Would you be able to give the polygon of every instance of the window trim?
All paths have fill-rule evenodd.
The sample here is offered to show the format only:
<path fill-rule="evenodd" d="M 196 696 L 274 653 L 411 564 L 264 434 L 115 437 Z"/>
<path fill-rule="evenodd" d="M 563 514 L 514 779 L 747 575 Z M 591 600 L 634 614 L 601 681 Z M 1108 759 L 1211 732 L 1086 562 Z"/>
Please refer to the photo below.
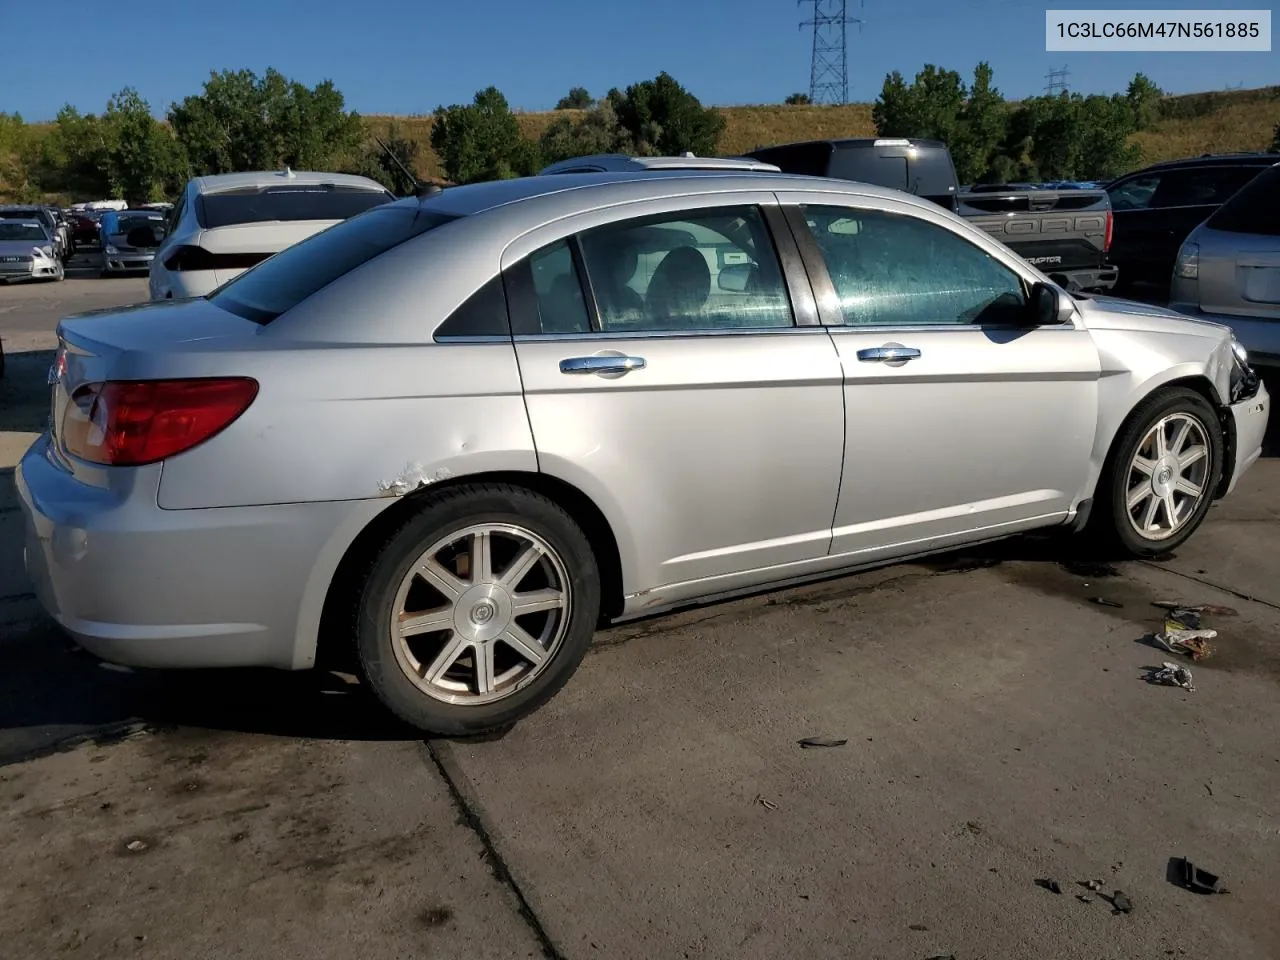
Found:
<path fill-rule="evenodd" d="M 502 271 L 507 295 L 508 313 L 513 339 L 518 342 L 578 340 L 601 340 L 669 339 L 714 336 L 783 335 L 822 328 L 822 323 L 811 289 L 806 289 L 803 259 L 792 230 L 783 217 L 778 204 L 749 200 L 633 215 L 580 229 L 539 246 Z M 583 256 L 581 237 L 586 232 L 632 223 L 679 221 L 682 217 L 692 219 L 734 208 L 751 208 L 757 211 L 777 259 L 792 318 L 789 326 L 741 328 L 700 328 L 684 330 L 637 331 L 609 331 L 602 328 L 598 303 Z M 584 332 L 543 332 L 540 328 L 530 262 L 533 256 L 562 242 L 569 246 L 591 329 Z"/>
<path fill-rule="evenodd" d="M 801 211 L 802 206 L 828 206 L 918 219 L 933 227 L 946 231 L 980 252 L 987 253 L 981 246 L 946 225 L 912 213 L 870 204 L 853 204 L 834 197 L 826 200 L 785 200 L 781 210 L 796 237 L 811 282 L 823 325 L 832 333 L 939 331 L 1034 330 L 1077 330 L 1076 322 L 1040 325 L 1032 327 L 1015 324 L 976 323 L 856 324 L 846 324 L 840 301 L 820 247 Z M 1011 272 L 1018 280 L 1024 298 L 1030 305 L 1031 285 L 1026 274 L 1000 258 L 995 258 L 1000 265 Z"/>

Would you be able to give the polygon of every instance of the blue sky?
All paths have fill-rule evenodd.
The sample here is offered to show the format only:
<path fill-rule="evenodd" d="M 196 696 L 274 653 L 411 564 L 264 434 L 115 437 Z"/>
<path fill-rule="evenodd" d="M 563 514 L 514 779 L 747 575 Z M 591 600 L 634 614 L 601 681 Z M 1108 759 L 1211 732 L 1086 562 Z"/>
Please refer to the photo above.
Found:
<path fill-rule="evenodd" d="M 583 85 L 596 95 L 667 70 L 709 105 L 778 102 L 790 92 L 808 90 L 811 35 L 798 27 L 804 11 L 792 0 L 483 0 L 444 3 L 433 0 L 380 0 L 364 4 L 326 0 L 218 0 L 212 3 L 127 4 L 74 0 L 53 4 L 0 0 L 6 44 L 0 63 L 0 111 L 19 112 L 30 121 L 50 119 L 65 102 L 87 112 L 100 112 L 111 93 L 128 84 L 137 88 L 159 115 L 175 100 L 198 91 L 211 70 L 246 67 L 261 73 L 269 65 L 308 85 L 329 77 L 345 93 L 349 107 L 365 113 L 429 113 L 439 104 L 466 101 L 479 88 L 495 83 L 516 108 L 547 109 L 572 86 Z M 927 61 L 970 74 L 982 58 L 992 63 L 997 85 L 1009 98 L 1041 93 L 1049 68 L 1069 67 L 1069 88 L 1083 92 L 1114 92 L 1140 69 L 1172 93 L 1280 83 L 1278 52 L 1222 54 L 1047 53 L 1044 49 L 1045 7 L 1109 9 L 1230 9 L 1264 6 L 1256 0 L 1037 2 L 1033 0 L 867 0 L 863 8 L 850 0 L 850 12 L 866 21 L 860 32 L 850 27 L 850 99 L 874 100 L 886 73 L 897 68 L 910 78 Z M 49 58 L 57 50 L 67 53 L 58 63 Z"/>

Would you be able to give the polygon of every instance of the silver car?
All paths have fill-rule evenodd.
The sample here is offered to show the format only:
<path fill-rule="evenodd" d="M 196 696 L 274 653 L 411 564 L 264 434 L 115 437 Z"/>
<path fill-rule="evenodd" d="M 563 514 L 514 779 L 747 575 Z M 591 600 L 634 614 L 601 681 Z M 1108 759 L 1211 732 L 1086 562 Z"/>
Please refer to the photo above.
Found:
<path fill-rule="evenodd" d="M 39 220 L 5 219 L 0 217 L 0 282 L 41 279 L 51 281 L 61 281 L 64 276 L 64 267 L 57 255 L 54 240 L 46 226 Z"/>
<path fill-rule="evenodd" d="M 1049 527 L 1091 533 L 1131 556 L 1155 556 L 1179 546 L 1260 454 L 1270 400 L 1227 328 L 1127 302 L 1070 297 L 998 242 L 930 202 L 859 183 L 773 174 L 680 171 L 543 176 L 453 188 L 376 207 L 282 251 L 208 296 L 64 319 L 51 380 L 53 428 L 23 456 L 16 479 L 26 517 L 26 563 L 42 604 L 79 643 L 110 661 L 161 668 L 263 665 L 297 670 L 353 657 L 371 689 L 399 716 L 429 732 L 462 735 L 506 725 L 547 701 L 578 667 L 597 624 Z"/>
<path fill-rule="evenodd" d="M 1171 284 L 1170 305 L 1181 312 L 1227 324 L 1250 352 L 1257 366 L 1280 367 L 1280 163 L 1257 175 L 1188 235 L 1178 254 Z"/>

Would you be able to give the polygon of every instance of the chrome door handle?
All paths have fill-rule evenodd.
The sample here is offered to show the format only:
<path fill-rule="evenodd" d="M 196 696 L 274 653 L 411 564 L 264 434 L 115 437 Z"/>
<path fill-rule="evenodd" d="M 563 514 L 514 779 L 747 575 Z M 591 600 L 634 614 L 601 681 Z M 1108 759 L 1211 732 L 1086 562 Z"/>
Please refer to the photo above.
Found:
<path fill-rule="evenodd" d="M 605 355 L 568 358 L 560 361 L 559 366 L 560 372 L 566 374 L 622 374 L 646 367 L 645 358 L 626 356 L 611 356 Z"/>
<path fill-rule="evenodd" d="M 887 347 L 868 348 L 857 351 L 857 357 L 859 361 L 868 362 L 903 362 L 920 357 L 921 353 L 919 349 L 901 346 L 885 346 Z"/>

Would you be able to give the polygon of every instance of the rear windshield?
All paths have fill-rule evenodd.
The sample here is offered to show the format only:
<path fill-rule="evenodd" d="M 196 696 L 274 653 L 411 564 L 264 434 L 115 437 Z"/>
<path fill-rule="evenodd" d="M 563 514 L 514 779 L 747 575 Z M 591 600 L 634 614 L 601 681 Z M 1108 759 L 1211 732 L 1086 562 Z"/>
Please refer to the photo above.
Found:
<path fill-rule="evenodd" d="M 247 223 L 322 220 L 344 220 L 373 207 L 395 199 L 388 191 L 328 184 L 280 186 L 254 187 L 200 196 L 197 201 L 197 215 L 200 225 L 207 229 Z"/>
<path fill-rule="evenodd" d="M 457 218 L 451 215 L 429 212 L 416 205 L 396 205 L 373 209 L 312 236 L 278 253 L 214 291 L 208 297 L 216 306 L 260 324 L 267 324 L 308 297 L 356 268 L 398 245 Z"/>
<path fill-rule="evenodd" d="M 149 227 L 154 230 L 163 230 L 165 223 L 164 217 L 157 215 L 120 215 L 116 221 L 114 235 L 126 235 L 133 230 L 139 227 Z"/>
<path fill-rule="evenodd" d="M 30 241 L 43 242 L 46 238 L 44 230 L 35 224 L 25 224 L 20 222 L 0 220 L 0 241 Z"/>
<path fill-rule="evenodd" d="M 1226 232 L 1273 236 L 1280 236 L 1280 164 L 1269 168 L 1245 185 L 1212 214 L 1207 221 L 1207 226 L 1212 229 Z"/>

